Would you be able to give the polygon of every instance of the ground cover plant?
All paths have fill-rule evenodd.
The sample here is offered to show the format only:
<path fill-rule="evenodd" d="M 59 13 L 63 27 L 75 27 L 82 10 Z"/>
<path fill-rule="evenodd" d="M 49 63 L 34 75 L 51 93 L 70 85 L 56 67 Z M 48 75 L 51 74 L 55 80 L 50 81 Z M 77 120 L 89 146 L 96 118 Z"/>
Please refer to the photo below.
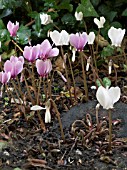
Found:
<path fill-rule="evenodd" d="M 126 22 L 123 22 L 127 15 L 125 7 L 126 1 L 108 1 L 104 2 L 100 0 L 96 1 L 84 0 L 74 2 L 70 0 L 57 1 L 47 0 L 40 0 L 37 2 L 22 0 L 0 1 L 1 12 L 0 29 L 1 54 L 0 59 L 0 81 L 1 85 L 0 92 L 0 103 L 1 107 L 0 120 L 0 169 L 7 169 L 22 170 L 27 169 L 110 169 L 127 169 L 127 158 L 127 135 L 126 131 L 127 125 L 126 104 L 127 100 L 126 85 L 127 60 L 126 53 Z"/>

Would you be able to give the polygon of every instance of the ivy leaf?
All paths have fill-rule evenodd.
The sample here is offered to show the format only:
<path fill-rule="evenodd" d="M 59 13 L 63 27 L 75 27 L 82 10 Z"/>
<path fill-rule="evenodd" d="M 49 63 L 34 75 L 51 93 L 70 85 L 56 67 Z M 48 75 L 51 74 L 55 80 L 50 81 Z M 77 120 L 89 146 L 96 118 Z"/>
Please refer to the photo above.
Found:
<path fill-rule="evenodd" d="M 109 78 L 105 77 L 103 79 L 103 83 L 105 87 L 110 87 L 111 85 L 111 80 Z"/>
<path fill-rule="evenodd" d="M 127 16 L 127 8 L 122 12 L 122 16 Z"/>
<path fill-rule="evenodd" d="M 76 23 L 75 17 L 71 14 L 69 13 L 65 14 L 61 19 L 61 20 L 64 24 L 73 25 Z"/>
<path fill-rule="evenodd" d="M 108 47 L 104 47 L 101 53 L 101 57 L 105 58 L 109 56 L 112 56 L 114 52 L 114 47 L 110 45 L 106 46 Z"/>
<path fill-rule="evenodd" d="M 80 3 L 76 10 L 78 12 L 82 11 L 81 12 L 83 13 L 84 17 L 99 17 L 93 6 L 90 1 L 91 0 L 81 0 L 81 5 Z"/>
<path fill-rule="evenodd" d="M 24 45 L 28 43 L 31 35 L 31 31 L 32 30 L 28 29 L 28 27 L 21 25 L 17 33 L 17 35 L 16 40 L 19 44 Z"/>
<path fill-rule="evenodd" d="M 73 5 L 68 2 L 70 1 L 67 0 L 65 0 L 61 2 L 57 7 L 58 10 L 65 9 L 69 11 L 70 12 L 74 11 L 73 10 Z"/>
<path fill-rule="evenodd" d="M 3 11 L 1 15 L 0 14 L 0 19 L 5 17 L 11 14 L 12 14 L 12 10 L 10 9 L 7 9 L 3 10 Z"/>

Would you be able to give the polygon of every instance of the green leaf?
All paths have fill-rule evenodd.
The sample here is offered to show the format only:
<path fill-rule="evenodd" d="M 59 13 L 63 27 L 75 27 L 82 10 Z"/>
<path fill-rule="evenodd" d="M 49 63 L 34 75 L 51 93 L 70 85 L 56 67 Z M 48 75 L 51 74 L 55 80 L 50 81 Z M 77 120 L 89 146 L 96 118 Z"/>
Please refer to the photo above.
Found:
<path fill-rule="evenodd" d="M 6 28 L 2 20 L 0 20 L 0 29 L 5 29 Z"/>
<path fill-rule="evenodd" d="M 30 16 L 30 17 L 35 19 L 37 17 L 38 13 L 37 11 L 33 11 L 29 13 L 28 16 Z"/>
<path fill-rule="evenodd" d="M 21 169 L 17 167 L 17 168 L 12 169 L 14 170 L 23 170 Z"/>
<path fill-rule="evenodd" d="M 84 17 L 99 17 L 93 6 L 90 1 L 91 0 L 81 0 L 81 5 L 80 3 L 76 10 L 78 12 L 82 11 L 81 12 L 83 13 Z"/>
<path fill-rule="evenodd" d="M 106 46 L 108 47 L 104 47 L 101 53 L 101 57 L 105 58 L 109 56 L 112 56 L 114 52 L 114 47 L 110 45 Z"/>
<path fill-rule="evenodd" d="M 115 27 L 116 28 L 122 28 L 122 27 L 121 23 L 120 23 L 116 21 L 114 23 L 113 21 L 110 25 Z"/>
<path fill-rule="evenodd" d="M 15 50 L 13 49 L 10 50 L 12 51 L 5 52 L 1 55 L 3 60 L 9 59 L 12 55 L 16 55 L 17 54 Z"/>
<path fill-rule="evenodd" d="M 61 2 L 57 7 L 58 10 L 65 9 L 69 11 L 70 12 L 74 11 L 73 10 L 73 5 L 69 3 L 71 1 L 65 0 Z"/>
<path fill-rule="evenodd" d="M 7 9 L 3 10 L 3 11 L 1 15 L 0 14 L 0 19 L 5 17 L 11 14 L 12 14 L 12 10 L 10 9 Z"/>
<path fill-rule="evenodd" d="M 111 85 L 111 80 L 109 78 L 105 77 L 103 79 L 103 83 L 105 87 L 110 87 Z"/>
<path fill-rule="evenodd" d="M 31 35 L 31 31 L 32 30 L 28 29 L 28 27 L 21 25 L 17 33 L 17 35 L 16 40 L 19 44 L 24 45 L 28 43 Z"/>
<path fill-rule="evenodd" d="M 3 42 L 10 39 L 10 35 L 7 29 L 0 29 L 0 41 Z"/>
<path fill-rule="evenodd" d="M 111 23 L 117 14 L 117 12 L 116 11 L 112 11 L 107 5 L 103 4 L 99 6 L 98 10 L 100 11 L 101 15 L 104 15 L 108 21 L 109 20 Z"/>
<path fill-rule="evenodd" d="M 127 16 L 127 8 L 122 12 L 122 16 Z"/>
<path fill-rule="evenodd" d="M 38 32 L 40 32 L 41 28 L 41 23 L 40 14 L 38 14 L 35 19 L 35 26 L 36 24 L 35 30 Z"/>
<path fill-rule="evenodd" d="M 98 79 L 96 81 L 97 86 L 100 87 L 102 85 Z"/>
<path fill-rule="evenodd" d="M 65 24 L 70 25 L 74 25 L 76 22 L 75 18 L 72 14 L 68 13 L 64 15 L 61 19 L 61 21 Z"/>

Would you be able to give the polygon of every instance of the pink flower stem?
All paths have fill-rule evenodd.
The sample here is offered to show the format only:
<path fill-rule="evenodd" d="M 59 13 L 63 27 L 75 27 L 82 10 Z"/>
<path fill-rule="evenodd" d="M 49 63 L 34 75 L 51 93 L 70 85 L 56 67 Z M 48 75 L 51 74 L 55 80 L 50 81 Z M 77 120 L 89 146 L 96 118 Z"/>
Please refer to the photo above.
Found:
<path fill-rule="evenodd" d="M 61 47 L 61 51 L 62 57 L 64 64 L 65 68 L 65 72 L 67 81 L 67 86 L 69 93 L 72 106 L 73 105 L 72 94 L 71 96 L 70 86 L 68 74 L 67 67 L 66 63 L 64 59 L 64 54 L 62 46 Z"/>
<path fill-rule="evenodd" d="M 34 71 L 34 66 L 32 62 L 32 72 L 31 77 L 32 85 L 34 89 L 35 100 L 36 98 L 37 100 L 37 95 L 35 82 L 35 78 Z"/>
<path fill-rule="evenodd" d="M 55 103 L 52 99 L 50 99 L 54 108 L 56 112 L 57 117 L 59 122 L 61 132 L 61 136 L 64 141 L 65 139 L 65 138 L 62 124 L 60 116 L 60 114 Z"/>
<path fill-rule="evenodd" d="M 46 100 L 47 102 L 47 92 L 46 87 L 45 78 L 43 78 L 43 87 Z"/>
<path fill-rule="evenodd" d="M 84 88 L 85 92 L 86 101 L 88 101 L 88 89 L 87 84 L 85 71 L 84 66 L 84 61 L 83 52 L 81 50 L 79 53 L 80 55 L 82 68 L 83 78 L 84 82 L 83 80 L 84 84 Z"/>
<path fill-rule="evenodd" d="M 37 111 L 37 113 L 40 123 L 41 129 L 44 131 L 46 131 L 45 125 L 41 117 L 40 112 L 41 111 Z M 40 76 L 39 80 L 39 84 L 37 96 L 37 105 L 39 105 L 39 101 L 40 91 L 42 81 L 42 77 Z"/>
<path fill-rule="evenodd" d="M 74 89 L 74 95 L 75 99 L 77 99 L 76 92 L 76 88 L 74 76 L 71 62 L 70 57 L 67 53 L 67 55 L 70 67 L 72 78 Z"/>
<path fill-rule="evenodd" d="M 51 79 L 48 78 L 48 75 L 47 77 L 47 81 L 48 87 L 48 91 L 50 99 L 52 98 L 51 83 Z"/>
<path fill-rule="evenodd" d="M 29 96 L 33 106 L 35 103 L 35 101 L 33 100 L 29 87 L 25 76 L 24 74 L 24 78 L 25 84 L 27 89 L 28 95 Z"/>

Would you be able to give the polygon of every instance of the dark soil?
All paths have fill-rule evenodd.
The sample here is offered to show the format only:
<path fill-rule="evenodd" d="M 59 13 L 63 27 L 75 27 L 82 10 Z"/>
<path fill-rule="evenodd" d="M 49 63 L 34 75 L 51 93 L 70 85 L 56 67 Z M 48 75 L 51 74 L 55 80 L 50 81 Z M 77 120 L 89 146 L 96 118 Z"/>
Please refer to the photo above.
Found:
<path fill-rule="evenodd" d="M 84 170 L 123 170 L 127 169 L 127 104 L 120 102 L 116 103 L 112 112 L 113 128 L 113 137 L 112 152 L 109 152 L 108 149 L 107 134 L 100 135 L 96 133 L 97 136 L 92 139 L 92 134 L 87 140 L 83 140 L 85 135 L 80 137 L 80 132 L 81 128 L 86 134 L 91 130 L 96 128 L 95 109 L 97 102 L 95 101 L 89 102 L 77 105 L 72 107 L 69 111 L 61 113 L 61 117 L 65 136 L 64 142 L 61 137 L 60 130 L 57 118 L 53 114 L 53 119 L 51 124 L 46 124 L 47 131 L 43 133 L 40 128 L 38 120 L 35 115 L 32 119 L 27 122 L 24 120 L 23 116 L 18 116 L 14 118 L 14 114 L 12 112 L 12 108 L 5 109 L 1 112 L 0 137 L 0 144 L 3 144 L 2 148 L 0 145 L 0 170 L 12 170 L 16 168 L 20 168 L 23 170 L 39 170 L 44 169 L 59 170 L 77 170 L 75 169 Z M 72 128 L 72 124 L 77 120 L 82 120 L 88 125 L 86 114 L 87 116 L 90 114 L 92 119 L 91 124 L 88 131 L 79 123 L 76 124 L 77 130 L 73 131 Z M 107 124 L 104 130 L 108 129 L 108 113 L 101 108 L 99 111 L 99 119 L 101 123 L 104 120 Z"/>

